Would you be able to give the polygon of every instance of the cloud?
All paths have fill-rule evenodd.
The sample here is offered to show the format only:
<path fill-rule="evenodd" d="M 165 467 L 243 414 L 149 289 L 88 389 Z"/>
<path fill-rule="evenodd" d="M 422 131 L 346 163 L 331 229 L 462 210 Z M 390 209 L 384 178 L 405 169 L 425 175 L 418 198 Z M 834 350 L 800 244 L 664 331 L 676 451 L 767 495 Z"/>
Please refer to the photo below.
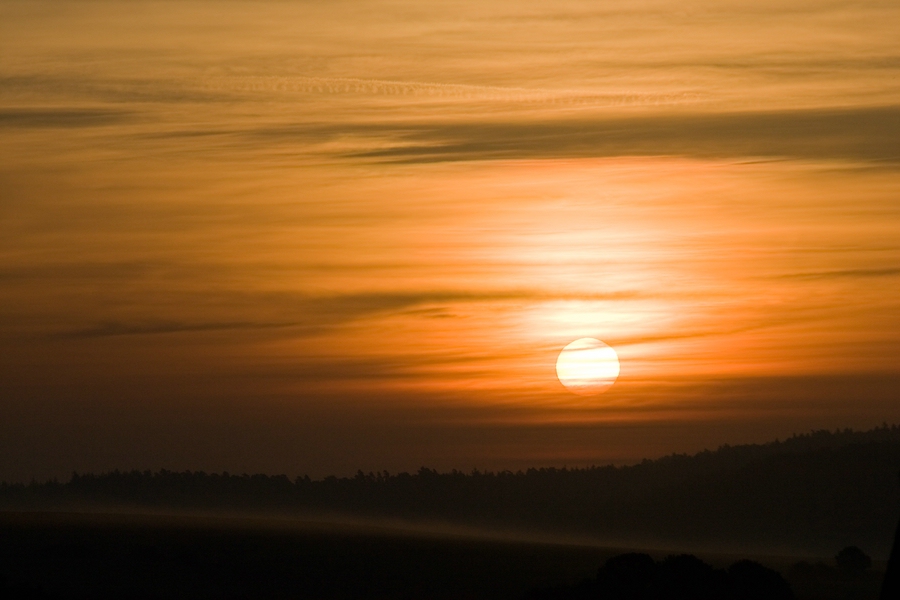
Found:
<path fill-rule="evenodd" d="M 117 124 L 127 120 L 132 116 L 130 112 L 112 109 L 65 108 L 53 109 L 48 108 L 36 109 L 14 109 L 6 108 L 0 110 L 0 128 L 60 128 L 87 127 Z"/>
<path fill-rule="evenodd" d="M 40 98 L 40 103 L 46 103 L 50 98 L 58 102 L 125 103 L 154 103 L 217 102 L 234 99 L 234 94 L 221 90 L 210 91 L 197 88 L 194 82 L 171 78 L 151 78 L 132 72 L 112 76 L 43 72 L 37 71 L 22 75 L 0 74 L 0 88 L 7 94 L 24 98 Z M 59 71 L 71 70 L 71 63 L 66 61 L 55 65 Z"/>
<path fill-rule="evenodd" d="M 551 90 L 366 79 L 257 77 L 207 81 L 198 89 L 183 82 L 162 80 L 82 81 L 37 76 L 0 79 L 0 85 L 7 84 L 20 92 L 54 94 L 75 106 L 58 108 L 0 108 L 0 128 L 64 128 L 98 126 L 138 121 L 155 123 L 151 129 L 128 132 L 126 144 L 135 144 L 134 139 L 191 140 L 184 152 L 205 154 L 283 145 L 318 154 L 335 154 L 346 159 L 401 163 L 422 163 L 508 159 L 570 158 L 629 156 L 686 156 L 702 158 L 754 158 L 835 159 L 896 165 L 900 160 L 900 105 L 720 112 L 702 109 L 696 92 L 661 93 Z M 186 103 L 211 106 L 237 101 L 259 102 L 258 92 L 270 92 L 283 101 L 290 92 L 323 96 L 305 108 L 298 120 L 282 122 L 243 117 L 214 122 L 159 122 L 159 103 Z M 329 96 L 389 96 L 385 103 L 409 113 L 421 108 L 419 119 L 411 120 L 356 110 L 350 114 L 332 106 Z M 131 103 L 135 110 L 77 107 L 86 98 L 93 102 Z M 421 99 L 443 99 L 440 112 L 418 105 Z M 653 106 L 653 110 L 619 109 L 611 115 L 610 106 Z M 886 58 L 880 62 L 892 69 L 896 61 Z M 334 148 L 319 145 L 339 141 Z M 476 121 L 468 115 L 482 115 Z"/>
<path fill-rule="evenodd" d="M 839 159 L 893 163 L 900 161 L 900 106 L 721 113 L 670 113 L 659 115 L 548 121 L 470 122 L 395 125 L 391 127 L 358 126 L 354 132 L 392 134 L 394 143 L 387 147 L 351 153 L 350 157 L 414 163 L 472 160 L 674 155 L 681 155 L 707 158 L 774 157 L 809 159 Z"/>
<path fill-rule="evenodd" d="M 28 283 L 38 282 L 42 280 L 59 282 L 65 280 L 86 282 L 120 280 L 126 278 L 133 279 L 165 270 L 171 271 L 174 267 L 171 263 L 163 261 L 136 261 L 106 262 L 61 262 L 46 264 L 30 265 L 7 265 L 0 268 L 0 282 L 13 283 L 19 282 Z"/>
<path fill-rule="evenodd" d="M 264 307 L 278 316 L 274 318 L 246 319 L 204 319 L 189 317 L 174 319 L 148 317 L 119 320 L 103 320 L 88 326 L 57 333 L 53 337 L 80 339 L 120 336 L 173 334 L 178 333 L 241 330 L 292 329 L 292 333 L 311 335 L 372 315 L 406 312 L 412 309 L 435 311 L 430 315 L 448 316 L 446 308 L 448 304 L 494 302 L 514 300 L 544 301 L 549 300 L 624 300 L 638 297 L 635 293 L 619 293 L 579 295 L 556 295 L 527 290 L 500 290 L 478 293 L 449 291 L 343 294 L 317 297 L 294 294 L 253 294 L 249 296 L 225 298 L 226 304 L 238 307 L 235 312 L 246 314 L 240 307 L 247 305 Z"/>
<path fill-rule="evenodd" d="M 280 94 L 287 93 L 422 98 L 436 100 L 451 100 L 507 102 L 522 105 L 532 105 L 551 104 L 555 106 L 627 106 L 673 104 L 700 99 L 702 95 L 694 91 L 664 92 L 607 92 L 575 89 L 457 84 L 425 81 L 352 78 L 291 76 L 287 77 L 267 76 L 247 76 L 243 77 L 211 78 L 204 81 L 204 85 L 223 94 L 252 93 Z"/>
<path fill-rule="evenodd" d="M 846 269 L 811 272 L 797 273 L 786 275 L 783 277 L 805 280 L 842 279 L 892 277 L 900 275 L 900 267 L 887 267 L 883 268 L 866 268 Z"/>
<path fill-rule="evenodd" d="M 67 332 L 57 337 L 79 339 L 120 336 L 164 334 L 191 332 L 220 331 L 248 329 L 262 329 L 291 326 L 292 323 L 243 322 L 239 321 L 229 322 L 196 322 L 146 319 L 127 322 L 119 321 L 102 322 L 92 326 Z"/>

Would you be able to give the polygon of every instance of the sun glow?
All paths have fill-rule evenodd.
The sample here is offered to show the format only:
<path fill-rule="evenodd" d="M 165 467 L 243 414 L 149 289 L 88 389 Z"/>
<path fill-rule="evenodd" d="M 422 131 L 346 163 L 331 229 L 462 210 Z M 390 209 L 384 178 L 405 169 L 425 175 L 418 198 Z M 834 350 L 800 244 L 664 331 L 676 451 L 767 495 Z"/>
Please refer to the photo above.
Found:
<path fill-rule="evenodd" d="M 581 395 L 593 395 L 601 393 L 610 388 L 618 377 L 620 368 L 617 354 L 610 346 L 594 338 L 582 338 L 568 344 L 560 353 L 557 362 L 557 374 L 560 381 L 569 391 Z"/>

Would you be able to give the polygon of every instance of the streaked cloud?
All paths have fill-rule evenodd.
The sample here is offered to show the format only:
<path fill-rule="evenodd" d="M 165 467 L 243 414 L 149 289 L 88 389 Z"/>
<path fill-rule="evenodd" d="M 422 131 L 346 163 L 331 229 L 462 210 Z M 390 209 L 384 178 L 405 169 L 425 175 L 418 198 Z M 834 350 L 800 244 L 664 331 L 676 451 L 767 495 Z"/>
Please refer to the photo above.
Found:
<path fill-rule="evenodd" d="M 123 122 L 130 116 L 127 112 L 109 109 L 73 109 L 10 109 L 0 110 L 0 128 L 9 127 L 59 128 L 84 127 L 115 124 Z"/>
<path fill-rule="evenodd" d="M 871 278 L 892 277 L 900 275 L 900 267 L 886 267 L 882 268 L 864 268 L 824 271 L 818 272 L 797 273 L 785 276 L 799 279 L 814 280 L 822 279 L 867 278 Z"/>
<path fill-rule="evenodd" d="M 76 339 L 115 336 L 244 330 L 289 329 L 292 336 L 321 334 L 330 329 L 358 319 L 380 314 L 410 313 L 429 316 L 450 317 L 450 306 L 464 304 L 517 301 L 539 302 L 567 300 L 584 301 L 628 301 L 641 297 L 636 293 L 622 293 L 570 295 L 556 295 L 543 291 L 510 290 L 473 293 L 467 292 L 377 293 L 357 294 L 321 297 L 287 294 L 257 295 L 251 302 L 267 307 L 278 306 L 285 319 L 265 321 L 176 321 L 150 318 L 131 321 L 105 321 L 84 328 L 54 333 L 53 337 Z M 243 295 L 239 304 L 247 304 L 247 297 Z"/>
<path fill-rule="evenodd" d="M 674 114 L 563 122 L 498 123 L 456 123 L 439 126 L 409 126 L 401 129 L 397 143 L 387 148 L 357 153 L 356 156 L 408 162 L 434 162 L 460 160 L 522 159 L 626 156 L 686 156 L 702 158 L 768 158 L 823 159 L 896 163 L 900 158 L 900 106 L 864 108 L 718 114 Z"/>
<path fill-rule="evenodd" d="M 0 389 L 5 417 L 0 438 L 0 479 L 23 463 L 37 476 L 105 468 L 190 468 L 307 471 L 321 474 L 355 468 L 480 467 L 619 461 L 726 442 L 757 441 L 814 427 L 867 426 L 900 416 L 895 382 L 900 348 L 900 209 L 900 53 L 896 44 L 897 2 L 636 2 L 463 0 L 452 4 L 373 0 L 323 2 L 35 2 L 0 2 Z M 616 385 L 600 399 L 575 398 L 559 386 L 552 366 L 563 345 L 589 335 L 616 347 L 623 367 Z"/>

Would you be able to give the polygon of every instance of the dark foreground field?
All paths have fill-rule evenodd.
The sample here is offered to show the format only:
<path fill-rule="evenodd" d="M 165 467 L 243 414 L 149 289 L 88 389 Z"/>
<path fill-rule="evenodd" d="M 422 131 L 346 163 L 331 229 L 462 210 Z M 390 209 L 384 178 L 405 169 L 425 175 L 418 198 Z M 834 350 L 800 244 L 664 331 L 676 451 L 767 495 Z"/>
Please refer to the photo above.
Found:
<path fill-rule="evenodd" d="M 601 548 L 588 545 L 502 539 L 471 534 L 406 529 L 386 526 L 305 522 L 300 520 L 201 516 L 125 515 L 0 512 L 0 576 L 5 597 L 56 598 L 394 598 L 506 598 L 543 597 L 576 588 L 579 582 L 596 579 L 597 570 L 607 559 L 632 549 Z M 787 576 L 797 598 L 876 599 L 881 577 L 879 568 L 854 576 L 845 576 L 829 566 L 831 558 L 816 566 L 816 559 L 805 558 L 807 565 L 795 566 L 801 558 L 753 558 Z M 700 554 L 700 558 L 720 569 L 743 557 Z M 658 561 L 672 552 L 648 551 Z"/>

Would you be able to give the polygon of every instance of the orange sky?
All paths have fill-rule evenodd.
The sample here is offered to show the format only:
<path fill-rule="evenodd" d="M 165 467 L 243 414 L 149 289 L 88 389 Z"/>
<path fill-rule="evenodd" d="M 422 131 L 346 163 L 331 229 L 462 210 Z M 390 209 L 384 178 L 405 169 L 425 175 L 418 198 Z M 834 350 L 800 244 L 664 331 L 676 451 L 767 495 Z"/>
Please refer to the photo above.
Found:
<path fill-rule="evenodd" d="M 895 32 L 900 6 L 891 2 L 665 2 L 386 2 L 188 2 L 0 2 L 0 403 L 0 480 L 69 475 L 71 471 L 153 468 L 341 474 L 364 470 L 507 468 L 621 462 L 732 443 L 760 442 L 819 427 L 867 427 L 900 420 L 900 58 Z M 555 378 L 555 357 L 568 342 L 587 335 L 606 341 L 621 357 L 620 379 L 605 395 L 589 398 L 568 394 Z"/>

